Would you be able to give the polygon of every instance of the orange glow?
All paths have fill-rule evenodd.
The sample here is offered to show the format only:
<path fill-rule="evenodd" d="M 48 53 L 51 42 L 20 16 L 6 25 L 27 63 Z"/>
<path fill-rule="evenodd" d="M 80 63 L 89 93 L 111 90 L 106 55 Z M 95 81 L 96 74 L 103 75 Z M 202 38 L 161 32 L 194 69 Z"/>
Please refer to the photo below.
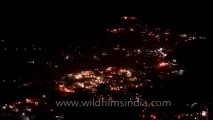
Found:
<path fill-rule="evenodd" d="M 121 69 L 118 71 L 122 72 L 126 72 L 126 70 L 125 69 Z"/>
<path fill-rule="evenodd" d="M 34 100 L 26 98 L 26 103 L 29 103 L 33 101 Z"/>
<path fill-rule="evenodd" d="M 64 92 L 70 93 L 71 91 L 72 93 L 72 90 L 67 88 L 64 88 Z"/>
<path fill-rule="evenodd" d="M 108 31 L 112 33 L 115 33 L 126 30 L 123 28 L 114 28 L 109 30 Z"/>
<path fill-rule="evenodd" d="M 164 32 L 165 35 L 169 35 L 171 33 L 167 32 Z"/>
<path fill-rule="evenodd" d="M 116 32 L 117 32 L 117 29 L 114 29 L 111 31 Z"/>
<path fill-rule="evenodd" d="M 113 89 L 114 91 L 114 87 L 110 87 L 111 92 Z"/>
<path fill-rule="evenodd" d="M 59 85 L 59 91 L 65 92 L 68 93 L 73 92 L 73 90 L 68 88 L 63 85 Z"/>
<path fill-rule="evenodd" d="M 112 91 L 114 91 L 121 90 L 116 87 L 110 87 L 111 92 Z"/>
<path fill-rule="evenodd" d="M 133 32 L 135 30 L 133 28 L 129 28 L 131 29 L 129 30 Z"/>
<path fill-rule="evenodd" d="M 74 77 L 77 79 L 81 79 L 83 76 L 80 74 L 79 74 Z"/>
<path fill-rule="evenodd" d="M 59 85 L 59 88 L 63 88 L 65 86 L 63 85 Z"/>
<path fill-rule="evenodd" d="M 126 16 L 124 16 L 123 19 L 126 20 L 129 18 Z"/>
<path fill-rule="evenodd" d="M 108 71 L 112 71 L 113 67 L 109 67 L 105 70 Z"/>
<path fill-rule="evenodd" d="M 168 63 L 162 62 L 159 64 L 159 67 L 163 67 L 168 66 Z"/>
<path fill-rule="evenodd" d="M 107 75 L 107 78 L 112 78 L 114 76 L 110 75 Z"/>

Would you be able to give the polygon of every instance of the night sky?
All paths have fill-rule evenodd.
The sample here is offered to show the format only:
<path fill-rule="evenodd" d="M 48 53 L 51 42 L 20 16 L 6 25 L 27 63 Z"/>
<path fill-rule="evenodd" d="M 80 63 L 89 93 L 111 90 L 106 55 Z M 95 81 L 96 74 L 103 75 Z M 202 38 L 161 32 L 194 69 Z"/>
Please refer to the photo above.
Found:
<path fill-rule="evenodd" d="M 49 38 L 64 40 L 62 39 L 68 39 L 73 41 L 80 40 L 84 40 L 94 39 L 102 34 L 98 34 L 105 30 L 104 29 L 105 25 L 110 22 L 109 18 L 113 19 L 125 15 L 134 15 L 140 18 L 147 23 L 162 23 L 168 25 L 172 25 L 176 27 L 183 27 L 188 29 L 192 29 L 197 31 L 205 31 L 210 22 L 210 8 L 207 3 L 197 3 L 173 2 L 172 4 L 168 3 L 151 3 L 139 2 L 117 3 L 112 2 L 94 3 L 83 3 L 77 3 L 61 4 L 57 3 L 39 4 L 35 4 L 23 5 L 25 4 L 10 5 L 6 6 L 2 5 L 1 10 L 1 34 L 10 36 L 12 35 L 22 37 L 29 36 L 35 39 L 45 39 L 45 41 L 53 41 Z"/>

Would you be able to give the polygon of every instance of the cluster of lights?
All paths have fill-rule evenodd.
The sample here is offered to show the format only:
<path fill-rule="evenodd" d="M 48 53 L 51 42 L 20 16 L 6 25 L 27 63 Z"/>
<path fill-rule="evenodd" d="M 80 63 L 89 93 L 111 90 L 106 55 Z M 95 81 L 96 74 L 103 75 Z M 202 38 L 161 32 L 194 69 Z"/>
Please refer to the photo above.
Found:
<path fill-rule="evenodd" d="M 189 118 L 197 120 L 203 119 L 208 120 L 208 109 L 206 105 L 199 105 L 199 104 L 195 102 L 195 103 L 190 104 L 186 104 L 186 107 L 188 107 L 193 110 L 191 111 L 185 113 L 181 113 L 177 114 L 177 118 L 178 120 L 181 119 L 179 120 L 185 119 L 189 119 Z M 194 110 L 192 109 L 196 109 Z"/>
<path fill-rule="evenodd" d="M 188 35 L 185 33 L 183 34 L 178 35 L 181 37 L 179 38 L 181 38 L 186 42 L 198 39 L 204 40 L 207 39 L 203 36 L 200 36 L 196 35 L 196 33 L 192 35 Z"/>
<path fill-rule="evenodd" d="M 75 88 L 82 88 L 94 91 L 96 91 L 98 85 L 102 84 L 106 84 L 110 82 L 115 82 L 118 80 L 114 80 L 115 75 L 119 75 L 125 77 L 121 79 L 125 79 L 128 80 L 130 84 L 128 85 L 130 86 L 134 85 L 134 87 L 138 88 L 139 86 L 139 84 L 132 83 L 136 80 L 137 80 L 137 76 L 134 76 L 131 69 L 115 69 L 115 67 L 108 67 L 102 70 L 96 71 L 88 70 L 90 71 L 83 71 L 79 73 L 73 73 L 67 74 L 68 81 L 73 81 L 73 83 L 69 85 L 68 86 L 65 82 L 67 81 L 61 82 L 58 85 L 58 90 L 66 93 L 70 93 L 74 92 Z M 118 84 L 112 83 L 115 85 L 110 85 L 110 90 L 115 91 L 120 90 L 124 88 L 119 82 Z M 124 80 L 120 80 L 121 83 Z"/>
<path fill-rule="evenodd" d="M 11 112 L 20 113 L 20 117 L 24 117 L 28 118 L 28 114 L 27 116 L 28 112 L 29 114 L 31 113 L 33 108 L 38 106 L 39 105 L 39 101 L 41 100 L 38 100 L 30 98 L 27 98 L 21 101 L 17 101 L 9 104 L 5 104 L 0 108 L 3 110 L 10 110 Z"/>
<path fill-rule="evenodd" d="M 37 48 L 33 47 L 35 48 L 20 48 L 10 49 L 9 50 L 13 50 L 18 51 L 16 52 L 21 51 L 42 51 L 42 48 Z M 6 47 L 2 49 L 5 51 L 7 51 L 8 49 L 9 48 L 7 48 Z"/>
<path fill-rule="evenodd" d="M 137 28 L 133 27 L 132 28 L 126 27 L 117 28 L 107 29 L 108 32 L 113 33 L 118 33 L 122 31 L 130 31 L 128 32 L 139 31 L 137 32 L 141 33 L 142 39 L 144 39 L 144 36 L 147 36 L 148 41 L 156 40 L 158 42 L 163 41 L 165 42 L 171 39 L 168 37 L 171 35 L 175 35 L 177 34 L 172 34 L 170 29 L 164 29 L 164 31 L 161 27 L 151 26 L 139 24 L 139 21 L 138 22 L 138 24 L 135 25 L 139 26 Z M 173 43 L 177 44 L 183 42 L 187 42 L 192 40 L 201 39 L 203 40 L 206 39 L 204 36 L 200 36 L 195 33 L 188 35 L 190 34 L 182 33 L 183 34 L 176 33 L 179 35 L 175 37 L 180 38 L 175 42 Z M 123 20 L 128 21 L 126 20 L 139 20 L 136 17 L 130 16 L 123 16 L 122 19 Z M 146 41 L 145 39 L 144 41 Z"/>
<path fill-rule="evenodd" d="M 123 16 L 122 19 L 125 20 L 137 20 L 137 17 L 131 16 Z"/>
<path fill-rule="evenodd" d="M 122 31 L 128 31 L 132 32 L 137 31 L 133 28 L 113 28 L 111 29 L 107 29 L 107 31 L 109 31 L 111 33 L 118 33 Z"/>
<path fill-rule="evenodd" d="M 159 65 L 159 67 L 165 67 L 169 65 L 168 63 L 164 62 L 160 62 Z"/>
<path fill-rule="evenodd" d="M 58 90 L 61 91 L 68 93 L 74 92 L 74 90 L 70 88 L 69 88 L 62 84 L 63 85 L 58 85 Z"/>
<path fill-rule="evenodd" d="M 177 119 L 179 119 L 177 120 L 185 118 L 186 119 L 187 118 L 191 118 L 197 120 L 202 119 L 200 118 L 207 119 L 208 115 L 208 111 L 204 110 L 203 111 L 194 113 L 182 113 L 177 115 Z"/>
<path fill-rule="evenodd" d="M 93 92 L 95 92 L 100 84 L 106 84 L 109 88 L 109 90 L 114 91 L 118 91 L 134 87 L 135 88 L 137 88 L 142 87 L 143 83 L 139 78 L 141 76 L 137 76 L 141 73 L 135 74 L 135 71 L 132 69 L 128 69 L 112 67 L 106 67 L 108 68 L 94 70 L 82 71 L 79 73 L 71 73 L 66 76 L 64 76 L 68 78 L 69 79 L 57 80 L 58 88 L 58 90 L 65 93 L 70 93 L 74 92 L 76 88 L 82 88 L 87 89 Z M 144 85 L 149 85 L 147 84 L 151 82 L 144 80 Z M 71 84 L 69 84 L 70 82 L 68 81 L 72 81 Z M 154 86 L 151 84 L 149 84 L 150 86 Z M 117 77 L 120 76 L 119 78 Z"/>

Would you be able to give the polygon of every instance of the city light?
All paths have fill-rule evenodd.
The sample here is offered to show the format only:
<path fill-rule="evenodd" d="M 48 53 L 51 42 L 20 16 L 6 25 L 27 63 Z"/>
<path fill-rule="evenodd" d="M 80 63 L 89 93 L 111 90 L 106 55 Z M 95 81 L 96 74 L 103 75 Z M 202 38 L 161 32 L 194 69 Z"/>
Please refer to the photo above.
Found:
<path fill-rule="evenodd" d="M 0 115 L 0 119 L 8 117 L 25 120 L 50 119 L 55 119 L 59 120 L 76 118 L 74 113 L 81 112 L 79 117 L 84 116 L 81 108 L 85 106 L 80 106 L 75 108 L 72 106 L 60 107 L 56 104 L 58 100 L 68 103 L 64 100 L 81 102 L 85 100 L 90 100 L 101 101 L 99 100 L 127 101 L 142 100 L 148 102 L 147 106 L 134 108 L 134 114 L 138 114 L 138 119 L 145 120 L 162 120 L 166 119 L 171 120 L 186 120 L 184 119 L 208 120 L 209 115 L 208 108 L 210 103 L 204 103 L 202 98 L 195 89 L 202 85 L 207 88 L 209 83 L 205 81 L 197 82 L 193 82 L 199 74 L 202 78 L 206 78 L 207 72 L 201 72 L 193 76 L 196 71 L 196 65 L 202 66 L 206 66 L 204 54 L 212 50 L 206 50 L 204 44 L 208 39 L 203 29 L 201 33 L 185 29 L 189 26 L 180 25 L 184 19 L 181 19 L 181 23 L 177 20 L 177 25 L 171 26 L 170 24 L 152 23 L 156 20 L 146 20 L 146 17 L 128 15 L 123 16 L 111 14 L 106 19 L 101 13 L 101 20 L 96 16 L 86 17 L 82 15 L 82 19 L 78 16 L 72 15 L 74 22 L 71 22 L 73 25 L 63 23 L 62 25 L 54 25 L 53 30 L 46 30 L 42 32 L 40 27 L 35 31 L 30 30 L 32 26 L 26 28 L 25 32 L 20 31 L 18 27 L 10 32 L 10 26 L 7 31 L 0 34 L 0 42 L 1 70 L 0 87 L 2 92 L 0 106 L 1 110 Z M 156 107 L 150 106 L 151 101 L 166 100 L 174 102 L 172 107 Z M 59 26 L 64 26 L 70 29 L 74 29 L 74 32 L 58 28 Z M 127 110 L 126 115 L 133 115 L 129 112 L 129 108 L 122 108 L 122 110 Z M 191 85 L 193 85 L 192 90 L 184 92 Z M 198 53 L 193 59 L 191 52 Z M 101 109 L 95 107 L 94 111 L 96 110 L 101 113 Z M 174 16 L 162 19 L 174 19 Z M 202 89 L 198 89 L 201 93 L 205 93 Z M 203 67 L 201 70 L 206 71 Z M 115 6 L 117 10 L 119 6 Z M 189 81 L 191 77 L 193 81 Z M 178 93 L 174 92 L 178 89 Z M 189 95 L 193 91 L 193 95 Z M 24 29 L 25 27 L 20 24 Z M 12 92 L 7 91 L 12 90 Z"/>
<path fill-rule="evenodd" d="M 207 116 L 207 111 L 202 111 L 201 115 L 205 117 Z"/>
<path fill-rule="evenodd" d="M 164 67 L 169 65 L 169 64 L 165 62 L 161 62 L 160 64 L 159 62 L 159 67 Z"/>

